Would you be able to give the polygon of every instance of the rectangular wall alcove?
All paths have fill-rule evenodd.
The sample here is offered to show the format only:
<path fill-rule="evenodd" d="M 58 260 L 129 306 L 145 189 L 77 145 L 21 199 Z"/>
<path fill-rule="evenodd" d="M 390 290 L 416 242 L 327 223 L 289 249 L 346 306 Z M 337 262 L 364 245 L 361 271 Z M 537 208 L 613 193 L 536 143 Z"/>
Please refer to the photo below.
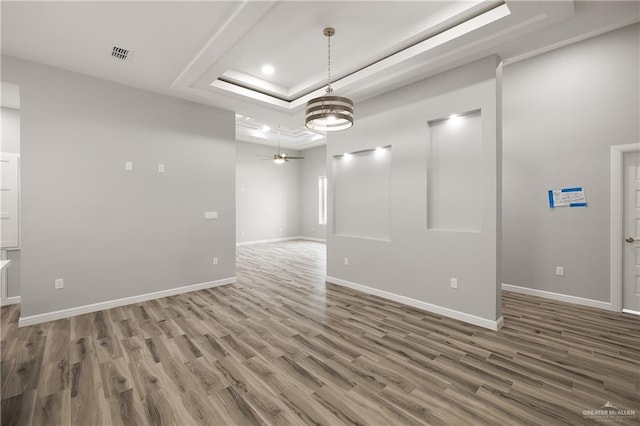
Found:
<path fill-rule="evenodd" d="M 446 118 L 428 121 L 427 193 L 427 228 L 440 230 L 474 232 L 480 232 L 482 224 L 482 119 L 480 109 L 470 112 L 452 115 Z"/>
<path fill-rule="evenodd" d="M 333 163 L 334 235 L 345 236 L 386 241 L 390 241 L 390 184 L 391 162 L 391 146 L 384 147 L 333 156 Z"/>

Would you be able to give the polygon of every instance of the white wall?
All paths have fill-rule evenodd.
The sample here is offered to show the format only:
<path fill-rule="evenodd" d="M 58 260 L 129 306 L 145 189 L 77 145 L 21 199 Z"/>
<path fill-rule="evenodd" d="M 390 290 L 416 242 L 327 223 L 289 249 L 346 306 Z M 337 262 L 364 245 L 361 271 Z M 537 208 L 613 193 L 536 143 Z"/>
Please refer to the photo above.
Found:
<path fill-rule="evenodd" d="M 498 296 L 499 233 L 500 219 L 499 138 L 498 83 L 496 78 L 497 60 L 492 57 L 456 69 L 358 104 L 356 123 L 352 129 L 328 134 L 327 158 L 330 163 L 335 155 L 392 144 L 390 219 L 390 242 L 335 235 L 332 215 L 336 208 L 334 204 L 332 170 L 328 171 L 330 177 L 328 251 L 328 275 L 333 282 L 353 283 L 429 304 L 438 310 L 487 327 L 495 327 L 501 314 Z M 482 156 L 476 159 L 481 165 L 481 173 L 467 178 L 480 181 L 481 195 L 481 232 L 456 232 L 427 229 L 427 156 L 429 140 L 428 121 L 480 108 L 482 119 Z M 458 289 L 450 288 L 450 277 L 458 278 Z M 364 194 L 355 193 L 351 197 L 357 199 Z M 349 265 L 343 264 L 344 257 L 349 257 Z M 357 213 L 364 216 L 369 212 L 362 210 Z M 450 194 L 457 197 L 465 194 Z"/>
<path fill-rule="evenodd" d="M 172 98 L 82 75 L 9 57 L 2 57 L 2 80 L 21 86 L 22 231 L 21 274 L 22 318 L 34 315 L 233 277 L 235 273 L 235 170 L 234 113 Z M 218 211 L 219 221 L 203 221 L 203 211 Z M 53 281 L 64 277 L 65 289 L 55 290 Z M 125 171 L 125 161 L 133 161 L 134 171 Z M 157 173 L 158 163 L 166 164 L 166 173 Z M 219 257 L 219 265 L 212 266 L 213 256 Z"/>
<path fill-rule="evenodd" d="M 326 225 L 319 225 L 319 200 L 318 177 L 327 175 L 327 167 L 326 146 L 321 146 L 310 149 L 300 152 L 306 158 L 300 162 L 300 187 L 299 191 L 300 195 L 300 235 L 306 237 L 324 240 L 326 239 Z"/>
<path fill-rule="evenodd" d="M 273 155 L 277 152 L 277 148 L 264 145 L 237 141 L 236 146 L 236 199 L 237 213 L 236 238 L 238 243 L 293 237 L 300 235 L 299 218 L 299 173 L 300 163 L 307 160 L 292 160 L 282 164 L 276 164 L 272 161 Z M 289 150 L 281 150 L 292 156 L 298 156 L 300 152 Z"/>
<path fill-rule="evenodd" d="M 503 265 L 503 283 L 601 301 L 609 301 L 610 145 L 639 143 L 639 102 L 640 92 L 639 53 L 640 25 L 637 24 L 504 67 L 504 88 Z M 547 190 L 577 186 L 584 187 L 588 204 L 586 208 L 548 208 Z M 556 265 L 565 267 L 565 277 L 555 276 Z"/>

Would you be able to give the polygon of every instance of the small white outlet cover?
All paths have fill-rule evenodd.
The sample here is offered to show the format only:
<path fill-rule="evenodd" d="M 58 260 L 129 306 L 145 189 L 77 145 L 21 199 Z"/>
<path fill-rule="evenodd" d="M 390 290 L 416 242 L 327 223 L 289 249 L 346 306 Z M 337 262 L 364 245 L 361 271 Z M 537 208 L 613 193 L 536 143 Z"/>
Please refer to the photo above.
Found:
<path fill-rule="evenodd" d="M 213 265 L 218 265 L 218 259 L 219 258 L 215 257 L 213 259 Z"/>
<path fill-rule="evenodd" d="M 559 276 L 564 276 L 564 267 L 559 266 L 557 267 L 556 268 L 556 275 Z"/>
<path fill-rule="evenodd" d="M 348 257 L 344 257 L 344 265 L 347 265 L 348 267 L 349 263 L 349 259 Z"/>
<path fill-rule="evenodd" d="M 165 171 L 165 165 L 163 164 L 158 164 L 158 172 L 160 173 L 164 173 Z"/>
<path fill-rule="evenodd" d="M 55 279 L 54 283 L 55 289 L 60 289 L 64 288 L 64 280 L 61 278 L 57 279 Z"/>
<path fill-rule="evenodd" d="M 204 213 L 204 219 L 207 220 L 217 220 L 218 218 L 218 213 L 214 211 L 208 211 Z"/>
<path fill-rule="evenodd" d="M 451 278 L 450 283 L 451 288 L 458 288 L 458 282 L 457 278 Z"/>
<path fill-rule="evenodd" d="M 133 162 L 131 161 L 125 161 L 125 170 L 128 171 L 132 171 L 133 169 Z"/>

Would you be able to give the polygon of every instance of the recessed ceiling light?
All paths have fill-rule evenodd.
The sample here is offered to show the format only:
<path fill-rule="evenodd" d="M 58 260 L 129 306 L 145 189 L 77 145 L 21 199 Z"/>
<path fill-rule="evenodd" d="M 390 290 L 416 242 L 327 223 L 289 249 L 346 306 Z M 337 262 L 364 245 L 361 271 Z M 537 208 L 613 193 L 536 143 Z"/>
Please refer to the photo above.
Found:
<path fill-rule="evenodd" d="M 275 72 L 275 68 L 273 66 L 269 65 L 263 65 L 261 69 L 262 73 L 266 75 L 271 75 Z"/>
<path fill-rule="evenodd" d="M 267 132 L 271 130 L 271 128 L 269 126 L 265 125 L 263 125 L 261 129 L 263 132 Z"/>

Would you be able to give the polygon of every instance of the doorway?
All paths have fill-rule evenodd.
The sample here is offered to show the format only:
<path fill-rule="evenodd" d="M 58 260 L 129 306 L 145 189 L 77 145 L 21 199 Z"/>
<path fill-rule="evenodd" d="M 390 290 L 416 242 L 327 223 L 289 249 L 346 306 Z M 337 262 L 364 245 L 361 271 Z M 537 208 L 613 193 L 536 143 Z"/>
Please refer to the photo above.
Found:
<path fill-rule="evenodd" d="M 614 310 L 640 315 L 640 144 L 612 146 L 611 151 L 611 287 L 611 302 Z"/>

